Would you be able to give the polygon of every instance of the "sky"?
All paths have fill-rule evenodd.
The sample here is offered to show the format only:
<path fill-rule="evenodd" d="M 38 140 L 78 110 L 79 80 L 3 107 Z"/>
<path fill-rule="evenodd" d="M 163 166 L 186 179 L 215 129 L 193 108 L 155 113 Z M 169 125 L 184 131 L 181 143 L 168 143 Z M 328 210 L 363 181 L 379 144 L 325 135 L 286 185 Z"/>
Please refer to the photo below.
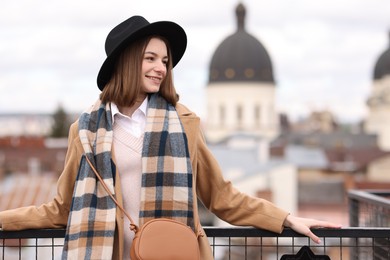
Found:
<path fill-rule="evenodd" d="M 235 8 L 241 1 L 246 7 L 246 30 L 262 43 L 271 57 L 276 83 L 276 107 L 279 112 L 288 114 L 291 120 L 301 119 L 311 111 L 327 110 L 333 113 L 339 122 L 360 122 L 367 114 L 366 100 L 372 87 L 374 65 L 379 57 L 390 45 L 390 0 L 384 0 L 217 0 L 167 0 L 163 1 L 151 0 L 146 1 L 118 0 L 55 0 L 3 0 L 0 14 L 0 113 L 51 113 L 61 105 L 69 113 L 79 113 L 86 109 L 97 99 L 100 92 L 96 84 L 96 76 L 105 57 L 104 44 L 108 32 L 119 23 L 133 15 L 142 15 L 150 22 L 165 20 L 173 21 L 181 25 L 187 33 L 188 41 L 186 53 L 174 70 L 175 85 L 183 103 L 204 119 L 207 115 L 205 97 L 208 80 L 208 68 L 212 55 L 219 44 L 236 30 Z"/>

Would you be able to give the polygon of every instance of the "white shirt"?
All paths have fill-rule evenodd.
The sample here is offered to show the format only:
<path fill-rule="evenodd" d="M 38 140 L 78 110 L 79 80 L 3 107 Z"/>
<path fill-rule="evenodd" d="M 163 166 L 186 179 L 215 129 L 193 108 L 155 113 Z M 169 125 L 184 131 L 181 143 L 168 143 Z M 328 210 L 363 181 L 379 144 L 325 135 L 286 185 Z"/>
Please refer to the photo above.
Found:
<path fill-rule="evenodd" d="M 146 120 L 146 113 L 148 102 L 148 98 L 145 98 L 145 99 L 140 106 L 136 109 L 131 117 L 128 116 L 123 114 L 119 111 L 119 109 L 115 103 L 111 102 L 112 120 L 112 124 L 116 123 L 118 124 L 127 131 L 136 137 L 140 137 L 143 133 L 145 128 Z"/>
<path fill-rule="evenodd" d="M 111 104 L 113 131 L 114 136 L 113 140 L 117 166 L 120 178 L 123 200 L 124 209 L 129 213 L 136 225 L 139 225 L 140 198 L 142 171 L 141 164 L 143 137 L 146 121 L 146 113 L 148 100 L 146 97 L 145 99 L 137 110 L 136 109 L 131 117 L 130 117 L 121 113 L 116 104 L 112 103 Z M 129 228 L 130 222 L 125 216 L 124 221 L 124 253 L 123 260 L 130 260 L 130 247 L 135 234 Z"/>

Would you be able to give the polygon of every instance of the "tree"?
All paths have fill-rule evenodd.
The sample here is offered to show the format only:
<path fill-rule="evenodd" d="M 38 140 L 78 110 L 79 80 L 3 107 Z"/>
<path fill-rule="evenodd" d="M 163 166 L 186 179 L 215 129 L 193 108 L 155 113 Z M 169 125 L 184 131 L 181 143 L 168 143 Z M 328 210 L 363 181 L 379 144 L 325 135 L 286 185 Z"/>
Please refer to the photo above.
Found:
<path fill-rule="evenodd" d="M 62 106 L 63 105 L 59 105 L 57 109 L 54 113 L 52 117 L 53 117 L 53 123 L 50 136 L 53 137 L 58 138 L 63 137 L 67 137 L 68 135 L 70 124 L 67 114 Z"/>

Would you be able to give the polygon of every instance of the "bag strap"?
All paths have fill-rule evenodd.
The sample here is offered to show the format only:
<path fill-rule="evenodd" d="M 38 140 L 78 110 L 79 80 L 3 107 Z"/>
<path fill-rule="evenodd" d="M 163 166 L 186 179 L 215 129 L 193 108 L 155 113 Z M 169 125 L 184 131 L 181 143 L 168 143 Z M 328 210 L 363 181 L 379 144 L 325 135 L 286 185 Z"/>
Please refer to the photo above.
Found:
<path fill-rule="evenodd" d="M 134 222 L 133 220 L 127 212 L 118 202 L 112 194 L 107 186 L 105 182 L 92 164 L 91 162 L 85 154 L 85 157 L 88 163 L 95 174 L 104 188 L 107 192 L 110 197 L 114 202 L 126 216 L 129 219 L 130 223 L 130 230 L 136 233 L 137 233 L 139 228 L 138 227 Z"/>

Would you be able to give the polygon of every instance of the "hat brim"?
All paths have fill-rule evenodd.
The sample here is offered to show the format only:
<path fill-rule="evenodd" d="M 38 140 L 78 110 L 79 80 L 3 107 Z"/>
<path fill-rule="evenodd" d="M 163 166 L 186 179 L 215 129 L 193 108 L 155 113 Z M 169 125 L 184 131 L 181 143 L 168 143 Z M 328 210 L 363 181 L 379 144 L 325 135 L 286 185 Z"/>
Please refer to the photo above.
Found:
<path fill-rule="evenodd" d="M 187 43 L 187 39 L 186 34 L 183 28 L 177 24 L 173 22 L 165 21 L 158 22 L 152 23 L 140 29 L 133 33 L 119 44 L 116 48 L 105 60 L 102 65 L 98 74 L 97 80 L 97 84 L 100 90 L 103 90 L 106 84 L 110 81 L 115 65 L 116 60 L 122 51 L 132 42 L 138 39 L 152 35 L 159 35 L 165 38 L 169 42 L 172 59 L 172 67 L 175 67 L 182 57 L 186 49 Z"/>

